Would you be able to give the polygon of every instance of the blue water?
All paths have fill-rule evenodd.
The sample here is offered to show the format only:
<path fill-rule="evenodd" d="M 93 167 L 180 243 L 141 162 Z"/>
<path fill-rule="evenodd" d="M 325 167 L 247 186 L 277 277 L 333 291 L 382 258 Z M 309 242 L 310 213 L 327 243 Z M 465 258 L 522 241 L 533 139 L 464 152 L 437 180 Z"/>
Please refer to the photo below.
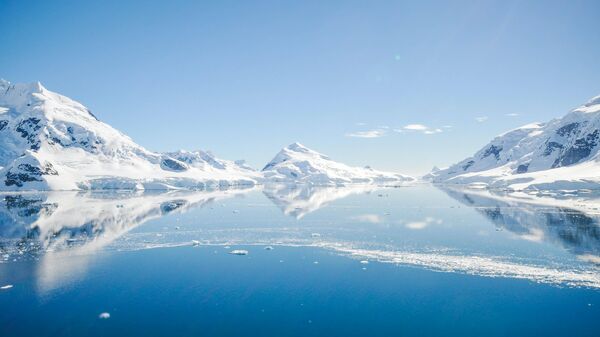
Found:
<path fill-rule="evenodd" d="M 597 199 L 592 196 L 515 197 L 438 189 L 430 186 L 384 189 L 261 189 L 159 194 L 67 193 L 8 195 L 0 207 L 0 286 L 13 285 L 0 291 L 0 336 L 233 336 L 248 335 L 271 336 L 393 336 L 485 336 L 597 336 L 600 313 L 600 290 L 599 275 L 600 227 L 595 209 Z M 231 255 L 232 250 L 247 250 L 249 255 Z M 111 314 L 109 319 L 98 318 L 104 312 Z"/>

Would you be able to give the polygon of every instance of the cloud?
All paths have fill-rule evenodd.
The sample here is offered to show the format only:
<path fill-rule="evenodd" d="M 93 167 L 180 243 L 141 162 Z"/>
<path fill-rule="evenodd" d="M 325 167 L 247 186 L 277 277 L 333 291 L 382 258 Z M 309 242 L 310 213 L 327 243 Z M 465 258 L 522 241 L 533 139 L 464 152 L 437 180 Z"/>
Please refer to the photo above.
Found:
<path fill-rule="evenodd" d="M 441 133 L 442 131 L 442 129 L 438 128 L 434 129 L 431 129 L 424 131 L 424 134 L 432 134 Z"/>
<path fill-rule="evenodd" d="M 426 126 L 421 124 L 409 124 L 403 127 L 404 130 L 419 131 L 424 131 L 428 129 L 430 129 Z"/>
<path fill-rule="evenodd" d="M 516 117 L 520 115 L 517 113 L 509 113 L 504 116 L 511 117 Z"/>
<path fill-rule="evenodd" d="M 400 129 L 396 129 L 393 131 L 400 133 L 402 133 L 406 131 L 409 132 L 420 132 L 427 135 L 439 133 L 443 132 L 444 131 L 440 128 L 432 128 L 428 126 L 421 124 L 410 124 L 406 125 Z"/>
<path fill-rule="evenodd" d="M 364 126 L 367 124 L 362 122 L 358 122 L 354 124 L 357 126 Z"/>
<path fill-rule="evenodd" d="M 475 120 L 480 123 L 484 122 L 489 119 L 488 118 L 487 116 L 482 116 L 480 117 L 476 117 Z"/>
<path fill-rule="evenodd" d="M 386 131 L 381 129 L 373 129 L 375 130 L 360 131 L 349 133 L 346 134 L 347 137 L 366 138 L 378 138 L 384 136 L 386 133 Z"/>
<path fill-rule="evenodd" d="M 382 220 L 380 216 L 375 214 L 362 214 L 364 215 L 359 215 L 351 218 L 353 219 L 362 222 L 374 223 L 378 223 L 382 222 Z"/>

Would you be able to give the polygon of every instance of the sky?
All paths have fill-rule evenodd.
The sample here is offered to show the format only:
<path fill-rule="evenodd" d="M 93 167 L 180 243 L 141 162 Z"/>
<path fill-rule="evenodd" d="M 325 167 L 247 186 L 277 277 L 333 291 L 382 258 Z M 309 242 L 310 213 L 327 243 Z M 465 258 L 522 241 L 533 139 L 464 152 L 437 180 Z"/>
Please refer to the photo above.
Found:
<path fill-rule="evenodd" d="M 0 1 L 0 77 L 15 83 L 39 81 L 48 89 L 72 98 L 89 107 L 98 118 L 123 132 L 150 150 L 205 149 L 225 159 L 246 159 L 250 165 L 260 169 L 283 147 L 296 141 L 348 164 L 418 175 L 428 172 L 433 166 L 447 166 L 473 154 L 495 136 L 520 125 L 557 118 L 600 93 L 600 1 L 588 1 L 487 1 L 192 1 Z"/>

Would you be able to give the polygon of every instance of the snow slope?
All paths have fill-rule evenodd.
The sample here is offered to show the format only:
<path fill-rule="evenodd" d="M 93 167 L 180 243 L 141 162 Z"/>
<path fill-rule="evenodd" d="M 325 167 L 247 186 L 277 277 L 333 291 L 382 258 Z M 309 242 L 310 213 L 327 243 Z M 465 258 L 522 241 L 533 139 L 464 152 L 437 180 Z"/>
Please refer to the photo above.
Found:
<path fill-rule="evenodd" d="M 242 165 L 218 159 L 204 152 L 181 152 L 163 154 L 149 151 L 137 144 L 125 135 L 97 119 L 86 107 L 66 97 L 48 90 L 39 83 L 25 84 L 13 84 L 0 79 L 0 168 L 0 190 L 66 190 L 120 188 L 131 189 L 154 189 L 203 188 L 209 186 L 254 185 L 261 175 Z"/>
<path fill-rule="evenodd" d="M 309 183 L 317 185 L 341 185 L 351 183 L 397 183 L 414 181 L 414 178 L 408 176 L 395 173 L 378 171 L 374 170 L 369 167 L 362 168 L 349 166 L 332 160 L 328 157 L 322 154 L 307 148 L 299 143 L 293 143 L 279 152 L 263 169 L 262 172 L 266 181 L 280 183 Z"/>
<path fill-rule="evenodd" d="M 526 125 L 498 136 L 472 156 L 446 169 L 431 171 L 425 178 L 437 183 L 464 184 L 520 190 L 535 189 L 567 189 L 600 188 L 600 159 L 599 155 L 600 129 L 600 95 L 585 104 L 573 110 L 563 117 L 546 123 L 537 123 Z"/>

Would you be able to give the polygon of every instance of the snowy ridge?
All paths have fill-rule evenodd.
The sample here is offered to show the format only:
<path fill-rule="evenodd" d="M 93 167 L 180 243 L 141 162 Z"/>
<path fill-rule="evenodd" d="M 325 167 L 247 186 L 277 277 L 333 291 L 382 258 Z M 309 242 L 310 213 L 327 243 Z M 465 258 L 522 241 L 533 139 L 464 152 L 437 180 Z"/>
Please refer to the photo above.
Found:
<path fill-rule="evenodd" d="M 259 177 L 258 173 L 230 162 L 221 161 L 203 152 L 192 152 L 188 158 L 182 152 L 165 154 L 148 151 L 125 135 L 97 119 L 86 107 L 68 98 L 45 89 L 40 83 L 28 84 L 13 84 L 0 79 L 0 177 L 0 190 L 67 190 L 90 189 L 155 189 L 202 188 L 213 186 L 254 185 Z"/>
<path fill-rule="evenodd" d="M 205 151 L 180 151 L 164 153 L 152 152 L 137 144 L 132 139 L 99 120 L 82 104 L 46 89 L 39 82 L 30 84 L 13 84 L 0 79 L 0 167 L 0 190 L 74 190 L 119 189 L 139 190 L 148 189 L 201 189 L 213 187 L 246 186 L 266 182 L 284 182 L 335 185 L 354 183 L 395 183 L 415 180 L 410 177 L 393 173 L 376 171 L 369 168 L 356 168 L 335 162 L 325 156 L 296 143 L 284 149 L 259 173 L 241 162 L 220 159 Z"/>
<path fill-rule="evenodd" d="M 405 175 L 394 173 L 374 170 L 369 167 L 361 168 L 349 166 L 332 160 L 328 157 L 322 154 L 312 150 L 298 143 L 293 143 L 279 152 L 262 170 L 265 179 L 271 182 L 290 183 L 309 183 L 319 185 L 341 185 L 351 183 L 398 183 L 415 181 L 415 179 Z"/>
<path fill-rule="evenodd" d="M 448 168 L 430 172 L 425 178 L 437 183 L 461 184 L 518 190 L 535 189 L 561 189 L 598 188 L 600 183 L 599 169 L 600 117 L 600 95 L 582 105 L 561 118 L 552 120 L 547 123 L 536 123 L 523 126 L 500 135 L 472 156 Z"/>

